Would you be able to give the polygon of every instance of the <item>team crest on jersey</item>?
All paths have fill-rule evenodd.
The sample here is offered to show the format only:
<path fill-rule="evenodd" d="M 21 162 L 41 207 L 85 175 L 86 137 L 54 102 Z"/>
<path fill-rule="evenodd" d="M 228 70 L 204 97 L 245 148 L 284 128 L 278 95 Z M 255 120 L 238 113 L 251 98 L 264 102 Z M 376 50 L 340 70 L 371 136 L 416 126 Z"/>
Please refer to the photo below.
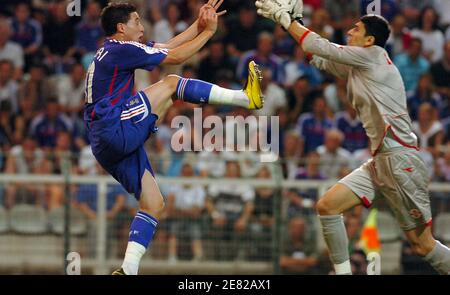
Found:
<path fill-rule="evenodd" d="M 121 120 L 127 120 L 131 119 L 134 123 L 137 123 L 143 120 L 149 115 L 149 111 L 145 102 L 140 92 L 138 95 L 140 97 L 136 97 L 132 99 L 126 104 L 127 109 L 121 112 Z"/>

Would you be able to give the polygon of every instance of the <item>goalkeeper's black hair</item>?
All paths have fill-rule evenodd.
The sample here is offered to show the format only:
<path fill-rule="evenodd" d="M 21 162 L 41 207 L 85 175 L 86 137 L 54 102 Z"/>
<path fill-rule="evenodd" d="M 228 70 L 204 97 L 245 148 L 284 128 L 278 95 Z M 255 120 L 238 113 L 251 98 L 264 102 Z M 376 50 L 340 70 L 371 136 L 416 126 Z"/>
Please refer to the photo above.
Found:
<path fill-rule="evenodd" d="M 117 31 L 117 23 L 127 23 L 130 18 L 130 14 L 137 11 L 136 6 L 132 4 L 128 3 L 110 3 L 102 10 L 101 17 L 101 24 L 106 36 L 110 36 L 114 35 Z"/>
<path fill-rule="evenodd" d="M 388 39 L 390 34 L 390 30 L 388 21 L 383 17 L 379 15 L 375 15 L 371 14 L 372 15 L 365 15 L 359 20 L 364 24 L 366 32 L 365 36 L 373 36 L 375 39 L 374 45 L 377 45 L 384 48 Z"/>

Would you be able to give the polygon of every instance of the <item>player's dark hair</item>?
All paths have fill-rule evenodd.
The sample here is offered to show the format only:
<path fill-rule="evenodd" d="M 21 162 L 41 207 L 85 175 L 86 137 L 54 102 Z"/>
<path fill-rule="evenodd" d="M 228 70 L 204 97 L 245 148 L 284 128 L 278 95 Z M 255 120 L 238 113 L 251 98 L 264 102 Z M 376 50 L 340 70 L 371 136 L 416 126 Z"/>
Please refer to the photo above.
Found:
<path fill-rule="evenodd" d="M 390 30 L 388 21 L 384 17 L 377 15 L 365 15 L 359 20 L 364 24 L 366 32 L 366 36 L 373 36 L 375 39 L 374 45 L 376 45 L 384 48 L 388 39 L 390 34 Z"/>
<path fill-rule="evenodd" d="M 136 6 L 132 4 L 128 3 L 110 3 L 102 10 L 101 17 L 101 24 L 106 36 L 111 36 L 117 32 L 117 23 L 127 23 L 130 18 L 130 14 L 137 11 Z"/>

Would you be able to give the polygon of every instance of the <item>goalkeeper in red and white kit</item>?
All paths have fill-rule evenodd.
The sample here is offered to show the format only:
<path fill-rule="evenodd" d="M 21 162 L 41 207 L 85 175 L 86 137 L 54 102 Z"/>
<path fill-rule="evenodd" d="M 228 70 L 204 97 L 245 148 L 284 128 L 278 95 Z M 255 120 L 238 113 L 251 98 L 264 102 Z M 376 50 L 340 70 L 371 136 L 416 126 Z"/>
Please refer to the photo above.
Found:
<path fill-rule="evenodd" d="M 418 153 L 417 138 L 411 129 L 411 120 L 408 113 L 404 85 L 398 69 L 392 62 L 384 48 L 390 33 L 389 24 L 383 17 L 376 15 L 364 15 L 348 32 L 348 46 L 342 46 L 332 43 L 306 28 L 301 21 L 303 6 L 302 0 L 257 0 L 256 5 L 258 14 L 270 19 L 283 26 L 311 58 L 310 63 L 318 68 L 347 81 L 348 98 L 356 110 L 368 137 L 373 158 L 334 185 L 317 203 L 317 209 L 324 236 L 336 274 L 351 274 L 348 249 L 348 240 L 342 215 L 344 211 L 361 204 L 370 208 L 375 196 L 384 198 L 394 213 L 399 224 L 412 246 L 414 252 L 428 262 L 441 274 L 450 274 L 450 249 L 434 239 L 431 230 L 432 219 L 428 189 L 428 177 L 427 168 Z"/>

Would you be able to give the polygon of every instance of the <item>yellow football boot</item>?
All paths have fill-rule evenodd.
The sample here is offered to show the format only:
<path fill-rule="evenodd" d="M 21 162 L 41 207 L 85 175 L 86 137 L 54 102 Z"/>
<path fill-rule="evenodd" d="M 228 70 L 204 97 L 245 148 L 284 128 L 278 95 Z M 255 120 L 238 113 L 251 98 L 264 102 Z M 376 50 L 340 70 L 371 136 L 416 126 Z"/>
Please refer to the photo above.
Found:
<path fill-rule="evenodd" d="M 260 83 L 262 79 L 262 74 L 258 65 L 254 61 L 250 61 L 248 71 L 249 72 L 247 81 L 245 86 L 243 90 L 249 99 L 248 109 L 261 109 L 264 104 L 264 98 L 262 94 L 261 89 Z"/>

